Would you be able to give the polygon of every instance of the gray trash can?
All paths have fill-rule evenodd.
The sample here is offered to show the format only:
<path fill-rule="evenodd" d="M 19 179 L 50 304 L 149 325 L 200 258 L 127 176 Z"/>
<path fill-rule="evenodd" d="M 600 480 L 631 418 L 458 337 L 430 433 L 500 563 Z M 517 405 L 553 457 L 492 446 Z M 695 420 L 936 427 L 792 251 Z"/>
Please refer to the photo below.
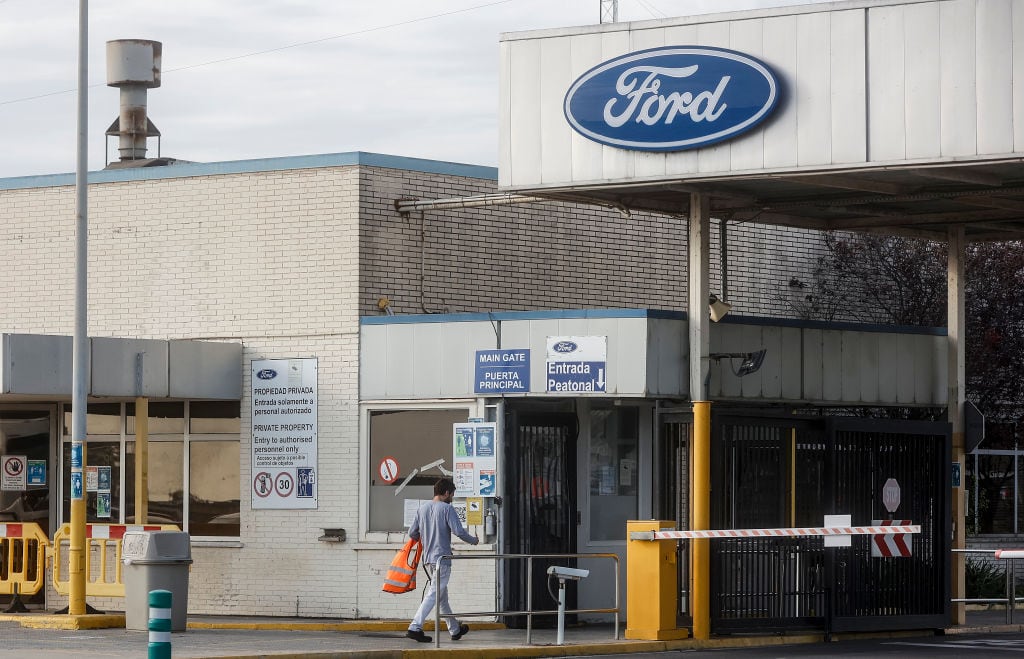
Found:
<path fill-rule="evenodd" d="M 147 631 L 149 618 L 148 595 L 150 591 L 160 589 L 172 592 L 172 631 L 182 631 L 186 630 L 189 571 L 192 562 L 189 533 L 180 531 L 126 531 L 122 540 L 123 581 L 125 588 L 126 629 Z"/>

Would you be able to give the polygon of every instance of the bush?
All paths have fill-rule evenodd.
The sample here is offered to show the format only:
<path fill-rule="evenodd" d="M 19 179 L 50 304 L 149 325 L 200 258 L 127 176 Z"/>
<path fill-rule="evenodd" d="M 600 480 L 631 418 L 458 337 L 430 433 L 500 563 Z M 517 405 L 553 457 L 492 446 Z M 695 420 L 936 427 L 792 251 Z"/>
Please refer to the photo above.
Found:
<path fill-rule="evenodd" d="M 986 561 L 967 557 L 965 564 L 965 594 L 967 599 L 982 598 L 1004 598 L 1006 590 L 1006 578 L 1003 568 Z"/>

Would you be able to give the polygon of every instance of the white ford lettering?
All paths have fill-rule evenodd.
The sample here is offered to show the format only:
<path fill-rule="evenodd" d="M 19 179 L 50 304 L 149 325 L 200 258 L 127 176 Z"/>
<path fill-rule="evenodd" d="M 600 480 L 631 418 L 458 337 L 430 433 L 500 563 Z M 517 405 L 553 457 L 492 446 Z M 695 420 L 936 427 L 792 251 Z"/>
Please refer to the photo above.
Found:
<path fill-rule="evenodd" d="M 671 92 L 666 96 L 659 94 L 662 82 L 661 76 L 679 79 L 690 77 L 698 71 L 698 65 L 679 68 L 671 68 L 652 66 L 636 66 L 624 71 L 617 80 L 615 88 L 620 97 L 610 99 L 604 106 L 603 120 L 611 127 L 620 127 L 636 115 L 635 121 L 650 126 L 663 119 L 665 124 L 671 124 L 678 115 L 689 115 L 694 122 L 715 121 L 728 106 L 720 101 L 731 76 L 723 76 L 714 90 Z M 627 99 L 622 113 L 616 114 L 614 108 L 623 98 Z"/>

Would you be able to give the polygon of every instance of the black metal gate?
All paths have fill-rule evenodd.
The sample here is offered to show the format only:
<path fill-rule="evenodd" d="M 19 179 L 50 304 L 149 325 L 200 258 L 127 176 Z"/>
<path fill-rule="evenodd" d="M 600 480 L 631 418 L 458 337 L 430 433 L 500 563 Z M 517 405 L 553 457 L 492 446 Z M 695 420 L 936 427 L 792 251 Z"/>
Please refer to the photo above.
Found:
<path fill-rule="evenodd" d="M 713 419 L 712 519 L 715 528 L 821 527 L 825 514 L 850 514 L 853 525 L 866 526 L 876 520 L 905 519 L 922 526 L 922 532 L 911 539 L 911 558 L 872 558 L 871 536 L 852 536 L 851 547 L 824 547 L 822 538 L 748 538 L 712 540 L 712 629 L 717 633 L 811 629 L 841 631 L 945 627 L 949 612 L 950 541 L 949 426 L 943 423 L 842 418 L 788 419 L 723 416 Z M 882 503 L 882 487 L 892 477 L 901 487 L 901 503 L 891 515 Z"/>
<path fill-rule="evenodd" d="M 505 468 L 507 493 L 503 512 L 506 528 L 504 553 L 526 554 L 576 553 L 576 446 L 578 434 L 578 420 L 574 413 L 519 411 L 512 409 L 506 418 Z M 504 565 L 504 610 L 527 610 L 527 563 L 516 559 Z M 532 610 L 550 610 L 558 607 L 549 595 L 547 569 L 550 565 L 567 563 L 564 559 L 538 559 L 533 561 Z M 506 624 L 513 627 L 525 627 L 525 616 L 506 616 Z M 551 616 L 534 617 L 534 627 L 552 626 L 556 620 Z M 576 588 L 567 589 L 567 608 L 576 609 Z"/>

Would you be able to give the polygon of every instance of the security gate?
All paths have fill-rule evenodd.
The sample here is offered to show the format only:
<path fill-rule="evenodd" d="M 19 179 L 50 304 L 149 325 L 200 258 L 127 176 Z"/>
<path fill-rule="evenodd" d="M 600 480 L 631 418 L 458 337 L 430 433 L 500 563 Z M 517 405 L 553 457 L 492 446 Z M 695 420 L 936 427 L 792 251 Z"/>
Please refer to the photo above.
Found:
<path fill-rule="evenodd" d="M 783 419 L 721 415 L 713 420 L 712 492 L 713 528 L 820 527 L 826 514 L 849 514 L 853 525 L 867 526 L 874 520 L 903 519 L 922 526 L 922 533 L 912 536 L 911 558 L 872 558 L 872 536 L 853 536 L 851 547 L 825 548 L 821 538 L 749 538 L 713 540 L 711 546 L 712 630 L 716 633 L 810 629 L 848 631 L 945 627 L 949 612 L 950 539 L 949 426 L 944 423 L 843 418 Z M 883 502 L 883 487 L 890 478 L 900 485 L 899 506 L 890 514 Z"/>

